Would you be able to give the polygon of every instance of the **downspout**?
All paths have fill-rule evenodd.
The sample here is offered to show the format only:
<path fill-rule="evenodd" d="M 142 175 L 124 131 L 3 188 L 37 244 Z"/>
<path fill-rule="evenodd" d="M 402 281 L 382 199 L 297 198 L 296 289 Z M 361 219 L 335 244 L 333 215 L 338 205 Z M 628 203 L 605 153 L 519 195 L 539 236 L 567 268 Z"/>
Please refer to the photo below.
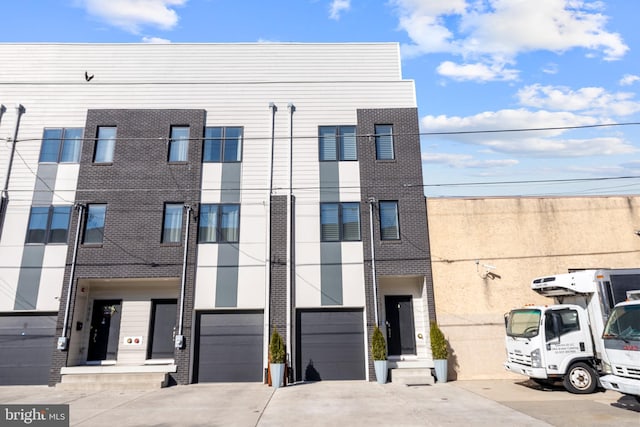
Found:
<path fill-rule="evenodd" d="M 12 140 L 12 142 L 7 164 L 5 180 L 1 195 L 0 206 L 0 236 L 1 236 L 3 228 L 6 210 L 8 205 L 8 189 L 12 166 L 18 135 L 21 116 L 27 110 L 20 104 L 15 105 L 16 117 Z M 0 106 L 0 117 L 6 108 L 4 106 Z"/>
<path fill-rule="evenodd" d="M 72 295 L 77 256 L 77 251 L 79 246 L 81 226 L 85 205 L 80 203 L 76 203 L 75 207 L 78 211 L 76 230 L 73 253 L 72 256 L 70 274 L 67 289 L 67 295 L 64 316 L 62 334 L 58 339 L 57 346 L 57 350 L 67 350 L 68 346 L 68 340 L 67 331 L 68 327 L 71 301 Z"/>
<path fill-rule="evenodd" d="M 185 204 L 184 207 L 186 210 L 187 215 L 186 222 L 186 226 L 184 242 L 184 246 L 183 263 L 181 283 L 180 300 L 179 322 L 178 329 L 178 333 L 175 338 L 175 349 L 184 349 L 185 343 L 183 332 L 184 301 L 185 297 L 186 281 L 187 267 L 188 245 L 190 226 L 190 221 L 192 209 L 191 205 Z"/>
<path fill-rule="evenodd" d="M 264 332 L 266 337 L 263 355 L 267 365 L 268 361 L 268 346 L 270 334 L 270 328 L 271 324 L 270 317 L 271 287 L 272 287 L 271 268 L 272 264 L 271 259 L 271 217 L 272 207 L 271 198 L 273 190 L 273 173 L 274 157 L 275 135 L 275 119 L 277 110 L 277 106 L 272 102 L 268 103 L 272 113 L 271 124 L 271 148 L 269 170 L 270 175 L 267 199 L 266 244 L 266 276 L 265 303 L 265 312 L 264 316 L 265 330 Z M 265 382 L 266 380 L 266 372 L 265 374 Z"/>
<path fill-rule="evenodd" d="M 296 109 L 293 103 L 289 103 L 288 107 L 290 114 L 289 145 L 289 193 L 288 214 L 289 228 L 288 251 L 289 255 L 288 259 L 289 265 L 289 289 L 287 293 L 287 304 L 289 308 L 287 315 L 287 346 L 289 349 L 289 383 L 293 383 L 293 367 L 294 355 L 293 330 L 295 311 L 295 217 L 293 189 L 293 116 Z"/>
<path fill-rule="evenodd" d="M 370 228 L 371 250 L 371 264 L 373 280 L 374 311 L 375 326 L 379 326 L 378 307 L 378 295 L 376 274 L 375 261 L 374 229 L 373 216 L 373 207 L 376 202 L 375 198 L 371 197 L 368 200 L 370 209 L 369 210 Z"/>

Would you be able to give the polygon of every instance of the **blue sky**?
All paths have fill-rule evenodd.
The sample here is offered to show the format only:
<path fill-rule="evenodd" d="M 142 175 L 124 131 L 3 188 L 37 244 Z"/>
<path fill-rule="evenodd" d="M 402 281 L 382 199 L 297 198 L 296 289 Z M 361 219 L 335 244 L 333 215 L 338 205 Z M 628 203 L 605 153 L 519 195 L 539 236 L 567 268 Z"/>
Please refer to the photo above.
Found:
<path fill-rule="evenodd" d="M 2 8 L 3 23 L 2 42 L 174 42 L 398 42 L 401 46 L 404 78 L 415 80 L 421 125 L 424 184 L 426 196 L 543 195 L 595 195 L 640 193 L 640 125 L 597 126 L 640 122 L 640 33 L 636 19 L 640 16 L 639 0 L 385 0 L 49 0 L 5 1 Z M 457 132 L 574 127 L 579 126 L 597 127 L 523 132 L 490 132 L 451 134 Z"/>

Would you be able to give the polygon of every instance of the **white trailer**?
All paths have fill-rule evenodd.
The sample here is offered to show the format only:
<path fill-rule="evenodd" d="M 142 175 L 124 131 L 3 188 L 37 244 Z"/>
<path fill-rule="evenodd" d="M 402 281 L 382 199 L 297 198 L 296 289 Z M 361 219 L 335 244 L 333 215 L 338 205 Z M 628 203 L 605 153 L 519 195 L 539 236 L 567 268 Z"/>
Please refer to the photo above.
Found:
<path fill-rule="evenodd" d="M 617 391 L 625 394 L 634 396 L 640 403 L 640 292 L 628 292 L 628 302 L 617 304 L 609 317 L 602 336 L 606 356 L 603 362 L 603 370 L 606 375 L 599 379 L 604 388 Z"/>
<path fill-rule="evenodd" d="M 602 338 L 605 324 L 615 304 L 625 300 L 627 291 L 640 289 L 640 269 L 600 269 L 576 271 L 571 273 L 535 278 L 531 284 L 532 289 L 540 294 L 554 299 L 555 304 L 542 306 L 527 306 L 509 311 L 505 318 L 507 359 L 504 366 L 508 371 L 527 376 L 540 384 L 561 381 L 569 392 L 581 394 L 594 392 L 598 385 L 598 378 L 603 369 L 606 355 Z"/>

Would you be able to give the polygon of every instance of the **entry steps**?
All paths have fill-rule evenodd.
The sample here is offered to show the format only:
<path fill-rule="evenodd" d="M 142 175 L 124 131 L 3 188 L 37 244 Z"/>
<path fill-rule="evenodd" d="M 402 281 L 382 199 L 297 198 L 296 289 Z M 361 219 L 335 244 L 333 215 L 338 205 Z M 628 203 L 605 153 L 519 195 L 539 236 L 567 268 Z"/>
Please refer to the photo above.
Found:
<path fill-rule="evenodd" d="M 411 386 L 432 385 L 436 382 L 432 374 L 432 365 L 424 361 L 390 361 L 390 379 L 391 383 L 395 384 Z"/>
<path fill-rule="evenodd" d="M 63 368 L 61 372 L 61 382 L 55 385 L 57 389 L 79 391 L 124 390 L 134 390 L 138 391 L 151 390 L 156 390 L 168 386 L 169 382 L 169 374 L 167 369 L 144 369 L 145 367 L 111 367 L 98 369 L 86 366 L 88 367 L 79 367 Z"/>

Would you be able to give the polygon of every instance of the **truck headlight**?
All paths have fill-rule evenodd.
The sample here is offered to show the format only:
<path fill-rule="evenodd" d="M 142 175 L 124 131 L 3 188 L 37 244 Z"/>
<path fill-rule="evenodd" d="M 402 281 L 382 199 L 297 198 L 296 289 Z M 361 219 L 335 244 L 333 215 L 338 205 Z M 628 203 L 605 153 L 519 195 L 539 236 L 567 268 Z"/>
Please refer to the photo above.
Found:
<path fill-rule="evenodd" d="M 602 363 L 602 368 L 604 373 L 609 374 L 613 374 L 613 372 L 612 368 L 610 364 L 604 361 Z"/>
<path fill-rule="evenodd" d="M 534 368 L 538 368 L 542 367 L 541 356 L 540 349 L 536 349 L 531 352 L 531 359 L 532 367 Z"/>

